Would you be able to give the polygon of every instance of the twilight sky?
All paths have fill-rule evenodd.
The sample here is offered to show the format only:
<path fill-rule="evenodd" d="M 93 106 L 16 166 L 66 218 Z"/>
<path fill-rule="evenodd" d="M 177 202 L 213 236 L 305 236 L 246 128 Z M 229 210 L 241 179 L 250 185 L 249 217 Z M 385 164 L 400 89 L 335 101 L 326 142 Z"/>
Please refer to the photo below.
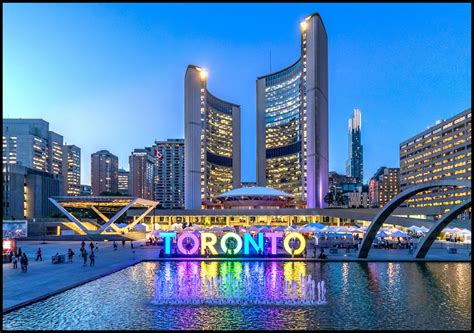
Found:
<path fill-rule="evenodd" d="M 450 117 L 471 106 L 471 4 L 73 4 L 3 4 L 3 118 L 42 118 L 50 123 L 50 129 L 63 135 L 65 142 L 79 146 L 82 151 L 82 184 L 90 184 L 90 154 L 105 148 L 119 157 L 119 166 L 128 170 L 128 156 L 133 149 L 149 146 L 157 139 L 184 138 L 184 75 L 188 63 L 209 69 L 208 89 L 218 97 L 242 105 L 242 181 L 255 181 L 256 77 L 270 73 L 270 51 L 272 72 L 296 62 L 299 55 L 299 22 L 314 12 L 320 12 L 329 35 L 329 168 L 343 174 L 348 152 L 347 123 L 354 107 L 362 111 L 362 140 L 364 147 L 364 178 L 366 182 L 380 166 L 399 167 L 399 143 L 434 124 L 436 120 Z"/>

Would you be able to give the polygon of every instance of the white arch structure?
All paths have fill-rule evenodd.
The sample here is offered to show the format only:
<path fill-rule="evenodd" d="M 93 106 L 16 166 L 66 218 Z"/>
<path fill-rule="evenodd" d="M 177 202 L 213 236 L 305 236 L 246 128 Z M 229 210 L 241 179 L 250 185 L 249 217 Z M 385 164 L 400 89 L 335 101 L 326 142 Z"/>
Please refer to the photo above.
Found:
<path fill-rule="evenodd" d="M 396 208 L 407 199 L 419 193 L 433 188 L 449 186 L 471 187 L 470 180 L 443 179 L 412 186 L 400 193 L 387 203 L 377 214 L 373 219 L 367 230 L 357 254 L 357 258 L 367 258 L 369 252 L 376 235 L 381 226 Z"/>
<path fill-rule="evenodd" d="M 471 205 L 471 198 L 469 198 L 454 207 L 439 220 L 435 224 L 421 240 L 415 253 L 415 258 L 424 258 L 433 243 L 438 236 L 445 227 L 461 213 Z"/>

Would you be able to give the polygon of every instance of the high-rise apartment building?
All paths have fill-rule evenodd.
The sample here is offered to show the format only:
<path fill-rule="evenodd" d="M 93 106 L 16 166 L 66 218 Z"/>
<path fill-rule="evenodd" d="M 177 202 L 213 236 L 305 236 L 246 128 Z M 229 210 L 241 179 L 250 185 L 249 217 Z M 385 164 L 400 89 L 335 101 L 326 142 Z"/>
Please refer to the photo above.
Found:
<path fill-rule="evenodd" d="M 119 192 L 123 195 L 128 195 L 129 193 L 129 171 L 127 171 L 123 169 L 119 169 L 118 172 L 118 192 Z"/>
<path fill-rule="evenodd" d="M 465 180 L 471 180 L 471 138 L 471 110 L 470 108 L 429 128 L 422 132 L 400 143 L 400 187 L 402 192 L 408 186 L 446 178 Z M 465 188 L 442 188 L 434 190 L 426 191 L 406 200 L 408 207 L 441 206 L 448 206 L 460 203 L 471 195 L 470 190 Z"/>
<path fill-rule="evenodd" d="M 358 183 L 363 184 L 363 146 L 361 140 L 361 113 L 359 109 L 354 109 L 353 116 L 349 119 L 348 124 L 348 159 L 346 162 L 346 175 L 357 179 Z"/>
<path fill-rule="evenodd" d="M 99 196 L 103 192 L 109 192 L 114 193 L 118 191 L 118 157 L 111 153 L 107 150 L 101 150 L 91 155 L 91 191 L 93 196 Z"/>
<path fill-rule="evenodd" d="M 383 207 L 387 203 L 400 192 L 400 168 L 394 168 L 380 167 L 369 181 L 369 195 L 370 203 L 371 207 Z"/>
<path fill-rule="evenodd" d="M 167 209 L 180 209 L 184 208 L 185 172 L 185 148 L 184 139 L 168 139 L 165 141 L 155 141 L 155 145 L 153 147 L 156 160 L 155 195 L 154 199 L 160 202 L 161 206 Z"/>
<path fill-rule="evenodd" d="M 257 78 L 257 186 L 266 186 L 280 190 L 293 195 L 298 206 L 310 208 L 322 208 L 326 206 L 323 199 L 328 192 L 328 44 L 325 27 L 319 14 L 312 14 L 301 23 L 301 56 L 294 64 L 277 72 Z"/>
<path fill-rule="evenodd" d="M 80 183 L 81 179 L 81 152 L 80 148 L 74 145 L 63 145 L 63 157 L 62 166 L 63 170 L 62 172 L 64 179 L 64 194 L 70 196 L 76 196 L 80 195 L 81 191 Z"/>
<path fill-rule="evenodd" d="M 209 92 L 207 88 L 207 71 L 194 65 L 188 65 L 185 76 L 185 192 L 185 209 L 198 209 L 205 205 L 211 204 L 215 197 L 234 188 L 240 187 L 241 169 L 240 118 L 240 106 L 220 99 Z"/>
<path fill-rule="evenodd" d="M 134 150 L 129 157 L 129 166 L 130 170 L 129 175 L 129 192 L 131 196 L 135 196 L 144 199 L 153 200 L 154 192 L 155 166 L 155 156 L 152 155 L 151 148 L 146 148 L 144 149 L 134 149 Z"/>

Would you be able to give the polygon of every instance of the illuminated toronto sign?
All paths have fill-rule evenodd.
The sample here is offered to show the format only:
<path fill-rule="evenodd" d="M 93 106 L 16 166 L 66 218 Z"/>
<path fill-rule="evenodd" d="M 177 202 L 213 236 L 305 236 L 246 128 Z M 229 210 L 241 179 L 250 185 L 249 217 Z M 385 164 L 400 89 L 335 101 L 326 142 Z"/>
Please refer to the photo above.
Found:
<path fill-rule="evenodd" d="M 300 233 L 292 232 L 284 236 L 283 232 L 274 232 L 258 233 L 255 238 L 249 233 L 244 233 L 243 238 L 238 234 L 233 232 L 225 233 L 220 240 L 219 245 L 223 252 L 226 253 L 231 250 L 233 254 L 238 254 L 243 248 L 243 254 L 247 255 L 250 254 L 250 248 L 253 248 L 257 253 L 264 252 L 265 242 L 266 237 L 270 243 L 270 252 L 273 256 L 277 254 L 277 241 L 283 238 L 283 247 L 287 253 L 298 255 L 302 253 L 306 246 L 306 240 Z M 205 255 L 207 250 L 214 255 L 218 254 L 216 247 L 218 239 L 216 234 L 209 232 L 203 232 L 198 235 L 188 232 L 183 233 L 178 236 L 176 232 L 160 232 L 158 236 L 164 238 L 164 254 L 171 254 L 171 244 L 175 237 L 178 250 L 183 254 L 188 255 L 194 255 L 200 250 L 200 255 Z M 299 240 L 298 245 L 295 241 L 291 247 L 291 240 Z M 230 242 L 234 245 L 231 247 L 227 244 Z"/>

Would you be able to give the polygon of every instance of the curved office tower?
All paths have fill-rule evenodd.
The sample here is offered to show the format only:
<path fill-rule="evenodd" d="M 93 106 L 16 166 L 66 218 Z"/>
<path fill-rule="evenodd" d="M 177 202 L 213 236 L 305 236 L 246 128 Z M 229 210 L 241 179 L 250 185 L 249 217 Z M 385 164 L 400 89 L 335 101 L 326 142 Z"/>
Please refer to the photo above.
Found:
<path fill-rule="evenodd" d="M 309 208 L 322 208 L 327 207 L 323 200 L 328 191 L 328 52 L 327 35 L 320 14 L 312 14 L 301 23 L 301 57 L 292 65 L 284 69 L 257 79 L 257 186 L 268 186 L 294 195 L 300 205 Z"/>
<path fill-rule="evenodd" d="M 193 65 L 188 65 L 185 78 L 185 209 L 199 209 L 203 205 L 209 204 L 217 195 L 231 190 L 240 186 L 240 177 L 241 173 L 240 164 L 241 157 L 240 136 L 240 106 L 220 99 L 211 94 L 206 87 L 207 72 L 203 69 Z"/>

